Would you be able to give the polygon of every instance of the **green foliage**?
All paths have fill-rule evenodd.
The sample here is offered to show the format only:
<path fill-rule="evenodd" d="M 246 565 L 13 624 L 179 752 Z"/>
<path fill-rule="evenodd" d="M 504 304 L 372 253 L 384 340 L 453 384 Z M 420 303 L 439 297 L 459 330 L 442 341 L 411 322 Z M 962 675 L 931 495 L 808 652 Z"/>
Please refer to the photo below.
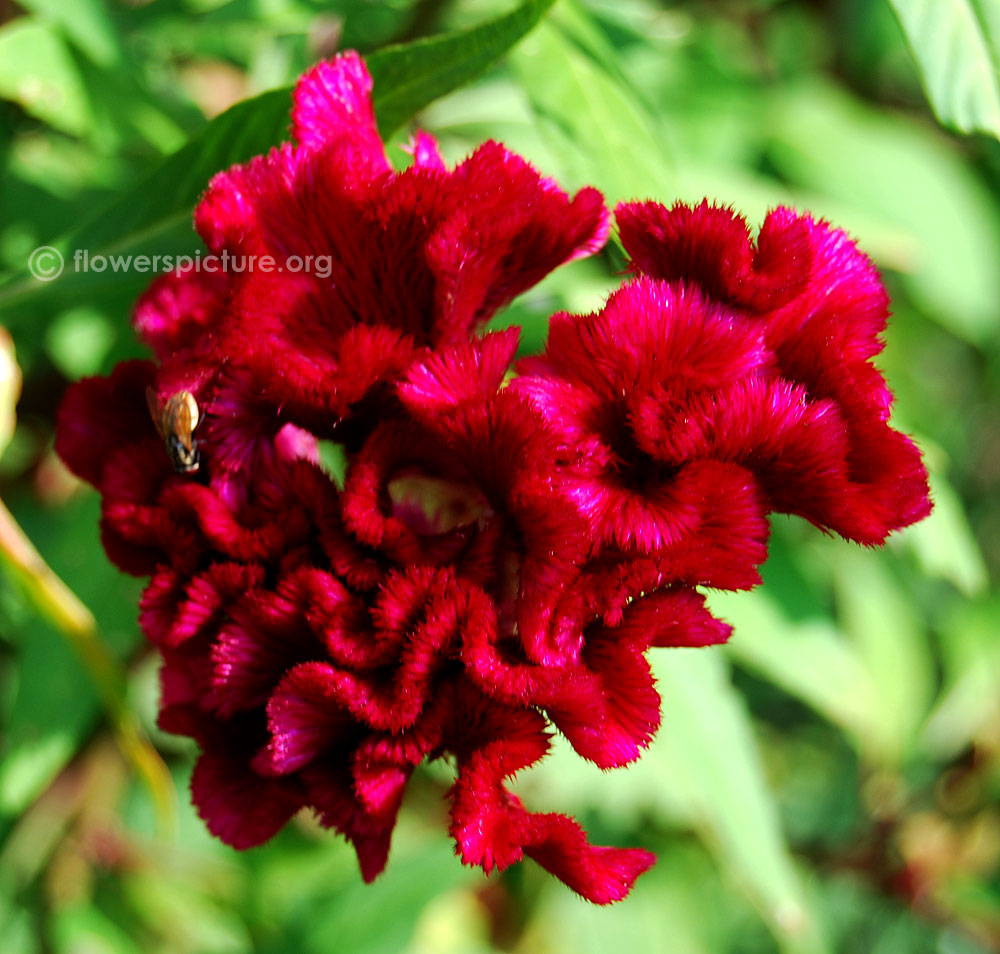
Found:
<path fill-rule="evenodd" d="M 525 0 L 509 14 L 477 27 L 441 37 L 435 37 L 377 51 L 367 59 L 374 86 L 375 110 L 382 135 L 388 136 L 430 102 L 463 85 L 478 75 L 533 28 L 552 4 L 553 0 Z"/>
<path fill-rule="evenodd" d="M 89 107 L 80 77 L 75 73 L 71 60 L 55 29 L 51 25 L 25 18 L 6 25 L 0 33 L 0 95 L 16 102 L 29 114 L 59 130 L 73 134 L 83 134 L 90 122 Z"/>
<path fill-rule="evenodd" d="M 720 658 L 692 650 L 658 658 L 655 671 L 663 702 L 663 723 L 668 729 L 652 754 L 660 778 L 671 780 L 672 796 L 683 809 L 683 816 L 717 854 L 720 861 L 746 890 L 773 930 L 783 951 L 804 953 L 826 951 L 781 832 L 777 812 L 766 781 L 748 713 L 733 689 Z"/>
<path fill-rule="evenodd" d="M 57 243 L 68 253 L 87 248 L 92 256 L 163 255 L 194 254 L 199 245 L 191 227 L 192 209 L 214 173 L 267 151 L 287 138 L 290 90 L 284 87 L 232 106 L 112 204 Z M 475 78 L 535 25 L 553 0 L 526 0 L 511 13 L 476 28 L 380 50 L 368 59 L 373 80 L 375 109 L 383 135 L 389 136 L 400 124 L 436 98 Z M 137 293 L 149 278 L 135 271 L 127 282 L 114 272 L 76 271 L 68 267 L 59 278 L 45 284 L 22 272 L 5 287 L 0 283 L 0 308 L 13 309 L 14 323 L 27 298 L 36 308 L 52 299 L 65 300 L 82 293 L 100 299 L 101 287 L 113 281 L 117 292 L 135 285 Z M 25 49 L 24 37 L 13 37 L 19 49 Z M 15 61 L 13 70 L 26 71 Z"/>
<path fill-rule="evenodd" d="M 922 71 L 928 96 L 939 119 L 966 132 L 981 131 L 1000 137 L 1000 14 L 992 0 L 890 0 Z"/>
<path fill-rule="evenodd" d="M 175 831 L 157 829 L 152 799 L 112 747 L 90 673 L 8 576 L 0 575 L 0 936 L 4 952 L 442 952 L 669 951 L 674 954 L 854 951 L 974 953 L 1000 949 L 1000 600 L 992 583 L 1000 569 L 1000 499 L 995 484 L 1000 383 L 1000 152 L 990 136 L 958 139 L 935 125 L 918 84 L 921 76 L 938 119 L 956 129 L 1000 132 L 997 5 L 983 0 L 893 0 L 905 39 L 884 0 L 659 5 L 651 0 L 527 0 L 500 14 L 486 0 L 380 3 L 367 0 L 160 0 L 153 4 L 27 0 L 0 25 L 0 322 L 12 329 L 26 382 L 15 432 L 0 462 L 0 495 L 46 559 L 93 612 L 110 650 L 129 670 L 128 697 L 171 766 L 180 808 Z M 66 379 L 101 371 L 137 350 L 126 315 L 149 275 L 71 272 L 45 285 L 26 275 L 27 254 L 45 242 L 98 254 L 177 254 L 198 248 L 190 223 L 193 204 L 214 173 L 286 139 L 290 85 L 298 73 L 334 47 L 336 37 L 368 54 L 381 126 L 395 147 L 417 118 L 455 162 L 488 136 L 501 139 L 569 187 L 596 184 L 612 203 L 628 197 L 726 201 L 757 225 L 768 207 L 787 201 L 848 228 L 884 271 L 896 313 L 881 360 L 897 393 L 896 421 L 917 435 L 933 471 L 935 515 L 880 551 L 860 551 L 791 520 L 776 520 L 763 589 L 709 598 L 736 633 L 726 649 L 660 652 L 653 664 L 664 701 L 662 730 L 635 767 L 603 774 L 556 741 L 552 756 L 516 783 L 531 807 L 575 812 L 598 843 L 645 844 L 660 857 L 629 899 L 609 910 L 585 904 L 529 862 L 487 880 L 455 859 L 445 831 L 448 766 L 434 764 L 416 775 L 385 876 L 365 887 L 343 842 L 302 818 L 265 847 L 238 855 L 211 839 L 187 802 L 192 749 L 153 726 L 158 685 L 135 625 L 137 584 L 113 571 L 98 548 L 98 499 L 69 486 L 50 453 L 55 402 Z M 497 326 L 522 325 L 521 351 L 538 350 L 554 310 L 592 311 L 619 281 L 624 260 L 613 243 L 603 255 L 563 267 L 497 317 Z M 342 474 L 341 449 L 327 445 L 323 462 Z M 0 432 L 10 417 L 0 371 Z"/>

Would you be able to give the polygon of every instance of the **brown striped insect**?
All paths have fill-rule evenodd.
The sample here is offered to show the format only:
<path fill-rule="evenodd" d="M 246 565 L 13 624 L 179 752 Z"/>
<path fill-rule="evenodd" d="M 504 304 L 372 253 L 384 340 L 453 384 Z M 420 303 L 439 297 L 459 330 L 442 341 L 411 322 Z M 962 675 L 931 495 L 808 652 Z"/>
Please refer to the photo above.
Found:
<path fill-rule="evenodd" d="M 179 473 L 189 474 L 198 471 L 200 464 L 200 455 L 193 434 L 200 420 L 200 411 L 194 396 L 187 390 L 179 391 L 168 398 L 166 402 L 161 402 L 152 386 L 146 388 L 147 405 L 158 434 L 163 440 L 174 469 Z"/>

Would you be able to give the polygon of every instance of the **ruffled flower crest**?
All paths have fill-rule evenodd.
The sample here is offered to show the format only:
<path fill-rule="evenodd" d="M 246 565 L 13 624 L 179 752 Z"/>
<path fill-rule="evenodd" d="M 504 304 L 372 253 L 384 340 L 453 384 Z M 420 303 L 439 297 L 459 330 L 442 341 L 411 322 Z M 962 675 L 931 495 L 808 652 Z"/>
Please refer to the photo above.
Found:
<path fill-rule="evenodd" d="M 149 580 L 140 605 L 140 626 L 163 656 L 160 726 L 195 739 L 201 751 L 191 782 L 192 799 L 211 832 L 238 849 L 261 844 L 306 806 L 353 844 L 366 881 L 383 870 L 407 782 L 421 761 L 447 757 L 455 764 L 449 827 L 462 860 L 490 872 L 529 856 L 588 899 L 602 904 L 621 899 L 655 858 L 642 849 L 593 846 L 573 818 L 530 811 L 507 787 L 511 778 L 546 755 L 552 727 L 601 769 L 638 759 L 659 726 L 660 702 L 646 657 L 651 647 L 706 646 L 726 641 L 731 628 L 708 613 L 703 590 L 753 587 L 766 554 L 769 512 L 791 512 L 864 543 L 874 543 L 927 512 L 926 476 L 912 443 L 889 427 L 890 396 L 871 360 L 879 351 L 887 301 L 874 269 L 841 232 L 779 208 L 752 244 L 745 223 L 726 209 L 642 204 L 618 207 L 619 228 L 635 274 L 594 316 L 555 315 L 545 353 L 513 367 L 518 332 L 481 333 L 493 313 L 561 263 L 601 249 L 610 223 L 601 195 L 587 188 L 572 198 L 494 141 L 449 170 L 428 134 L 415 134 L 410 167 L 394 172 L 376 130 L 368 70 L 350 52 L 308 71 L 295 89 L 291 142 L 214 177 L 195 213 L 195 225 L 212 254 L 238 266 L 214 273 L 192 268 L 157 279 L 136 306 L 134 322 L 156 362 L 129 362 L 70 388 L 59 414 L 57 448 L 70 467 L 102 493 L 101 539 L 113 563 Z M 147 392 L 163 404 L 185 390 L 196 404 L 197 470 L 176 471 L 147 410 Z M 336 481 L 321 462 L 335 448 L 347 462 Z"/>

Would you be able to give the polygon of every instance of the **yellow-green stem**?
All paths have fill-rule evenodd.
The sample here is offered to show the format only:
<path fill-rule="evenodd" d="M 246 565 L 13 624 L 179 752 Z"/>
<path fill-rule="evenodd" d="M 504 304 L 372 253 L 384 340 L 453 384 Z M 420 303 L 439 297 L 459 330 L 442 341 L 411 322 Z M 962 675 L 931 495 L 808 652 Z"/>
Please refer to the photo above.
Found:
<path fill-rule="evenodd" d="M 94 616 L 48 565 L 25 534 L 4 504 L 0 500 L 0 559 L 20 585 L 33 606 L 69 641 L 92 678 L 124 756 L 149 789 L 154 801 L 160 826 L 165 831 L 174 826 L 175 812 L 174 787 L 167 767 L 146 736 L 127 702 L 125 672 L 119 661 L 111 652 L 100 636 Z"/>

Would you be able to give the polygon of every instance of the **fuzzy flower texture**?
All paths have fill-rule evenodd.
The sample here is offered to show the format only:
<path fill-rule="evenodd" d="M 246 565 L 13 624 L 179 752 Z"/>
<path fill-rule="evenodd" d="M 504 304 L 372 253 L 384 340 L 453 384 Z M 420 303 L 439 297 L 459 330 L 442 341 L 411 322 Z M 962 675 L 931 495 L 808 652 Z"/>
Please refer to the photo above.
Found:
<path fill-rule="evenodd" d="M 416 134 L 409 168 L 393 171 L 375 126 L 369 74 L 360 58 L 348 52 L 305 73 L 293 95 L 292 142 L 214 177 L 195 212 L 196 230 L 217 255 L 331 256 L 333 274 L 181 271 L 158 278 L 135 307 L 134 327 L 156 356 L 74 384 L 60 409 L 57 448 L 69 467 L 103 494 L 102 540 L 110 559 L 127 573 L 150 578 L 139 608 L 141 628 L 163 655 L 160 726 L 195 739 L 201 751 L 191 782 L 192 799 L 211 832 L 237 849 L 261 844 L 306 806 L 354 845 L 365 881 L 383 871 L 406 782 L 421 761 L 446 757 L 456 772 L 450 792 L 450 831 L 462 861 L 491 872 L 529 856 L 591 902 L 620 900 L 655 857 L 643 849 L 593 846 L 573 818 L 528 810 L 504 783 L 546 755 L 552 727 L 601 769 L 637 760 L 659 727 L 660 702 L 646 657 L 651 647 L 699 647 L 724 642 L 731 629 L 708 612 L 702 590 L 752 588 L 767 551 L 769 512 L 790 513 L 867 546 L 928 514 L 926 471 L 911 440 L 888 426 L 892 397 L 874 364 L 889 307 L 876 269 L 843 232 L 783 207 L 769 213 L 755 241 L 742 217 L 715 205 L 622 204 L 615 214 L 631 273 L 597 314 L 553 316 L 545 352 L 512 366 L 518 333 L 481 331 L 497 310 L 562 263 L 601 249 L 611 220 L 600 193 L 588 187 L 572 197 L 495 141 L 449 170 L 430 135 Z M 198 469 L 175 468 L 147 408 L 147 387 L 163 406 L 185 390 L 195 399 Z M 320 450 L 339 446 L 348 464 L 339 485 L 320 463 Z"/>

